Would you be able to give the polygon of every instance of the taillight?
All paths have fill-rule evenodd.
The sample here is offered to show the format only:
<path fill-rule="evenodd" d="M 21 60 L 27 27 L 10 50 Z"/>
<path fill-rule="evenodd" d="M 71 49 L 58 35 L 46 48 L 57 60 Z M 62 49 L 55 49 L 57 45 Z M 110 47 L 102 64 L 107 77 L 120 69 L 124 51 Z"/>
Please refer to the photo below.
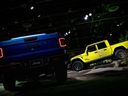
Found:
<path fill-rule="evenodd" d="M 3 50 L 4 49 L 0 48 L 0 58 L 3 58 Z"/>
<path fill-rule="evenodd" d="M 59 43 L 60 47 L 66 47 L 65 38 L 59 38 Z"/>

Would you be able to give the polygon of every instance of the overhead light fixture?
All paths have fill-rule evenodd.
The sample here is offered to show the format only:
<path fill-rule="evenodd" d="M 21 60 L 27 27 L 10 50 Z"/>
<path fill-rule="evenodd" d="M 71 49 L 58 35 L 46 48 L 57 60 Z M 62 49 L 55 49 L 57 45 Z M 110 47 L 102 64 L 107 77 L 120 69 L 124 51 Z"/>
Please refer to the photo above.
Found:
<path fill-rule="evenodd" d="M 89 16 L 92 16 L 92 13 L 89 13 Z"/>
<path fill-rule="evenodd" d="M 30 9 L 33 10 L 34 8 L 34 6 L 31 6 Z"/>
<path fill-rule="evenodd" d="M 118 28 L 120 25 L 121 24 L 117 24 Z"/>
<path fill-rule="evenodd" d="M 88 19 L 88 15 L 85 15 L 84 20 L 87 20 Z"/>
<path fill-rule="evenodd" d="M 71 31 L 70 30 L 63 35 L 65 36 L 69 36 L 67 35 L 71 34 Z"/>
<path fill-rule="evenodd" d="M 40 13 L 37 17 L 39 17 L 37 18 L 41 17 Z"/>

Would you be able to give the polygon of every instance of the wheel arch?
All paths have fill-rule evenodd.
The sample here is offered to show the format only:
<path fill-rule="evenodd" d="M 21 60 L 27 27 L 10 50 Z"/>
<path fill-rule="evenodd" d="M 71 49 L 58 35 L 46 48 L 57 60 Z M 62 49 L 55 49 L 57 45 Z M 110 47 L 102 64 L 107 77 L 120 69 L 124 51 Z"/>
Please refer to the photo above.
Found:
<path fill-rule="evenodd" d="M 80 61 L 84 63 L 80 58 L 78 58 L 73 60 L 72 59 L 71 64 L 73 64 L 73 62 L 78 61 Z"/>
<path fill-rule="evenodd" d="M 114 55 L 116 51 L 120 49 L 126 50 L 127 49 L 123 46 L 121 46 L 114 49 Z"/>

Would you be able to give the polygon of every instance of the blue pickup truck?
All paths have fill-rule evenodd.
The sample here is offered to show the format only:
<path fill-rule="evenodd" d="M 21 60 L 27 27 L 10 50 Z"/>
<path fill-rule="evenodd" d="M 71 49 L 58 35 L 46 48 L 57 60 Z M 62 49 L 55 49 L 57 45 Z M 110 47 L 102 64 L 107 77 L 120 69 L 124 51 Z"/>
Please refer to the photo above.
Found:
<path fill-rule="evenodd" d="M 61 35 L 55 32 L 56 33 L 45 34 L 45 33 L 30 35 L 12 38 L 10 40 L 0 41 L 0 73 L 4 87 L 7 90 L 12 90 L 16 88 L 16 80 L 25 80 L 38 78 L 41 74 L 45 74 L 46 75 L 51 74 L 55 74 L 54 76 L 56 80 L 60 82 L 65 81 L 66 81 L 67 77 L 67 66 L 65 63 L 66 57 L 67 57 L 65 49 L 66 45 L 65 40 Z"/>

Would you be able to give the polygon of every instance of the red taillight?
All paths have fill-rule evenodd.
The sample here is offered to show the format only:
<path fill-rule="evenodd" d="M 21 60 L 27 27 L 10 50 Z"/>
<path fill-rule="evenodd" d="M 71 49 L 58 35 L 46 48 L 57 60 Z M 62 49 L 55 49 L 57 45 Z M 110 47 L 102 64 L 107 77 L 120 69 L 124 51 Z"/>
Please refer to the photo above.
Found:
<path fill-rule="evenodd" d="M 3 58 L 3 50 L 4 49 L 0 48 L 0 58 Z"/>
<path fill-rule="evenodd" d="M 65 38 L 59 38 L 59 43 L 60 47 L 66 47 Z"/>

